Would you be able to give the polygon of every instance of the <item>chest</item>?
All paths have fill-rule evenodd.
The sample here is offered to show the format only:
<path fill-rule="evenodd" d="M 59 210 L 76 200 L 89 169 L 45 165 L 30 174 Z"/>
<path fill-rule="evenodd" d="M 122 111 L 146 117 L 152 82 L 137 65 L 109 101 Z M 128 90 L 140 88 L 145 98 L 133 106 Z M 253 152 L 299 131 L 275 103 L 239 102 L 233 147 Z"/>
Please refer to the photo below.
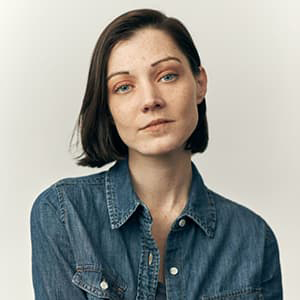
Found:
<path fill-rule="evenodd" d="M 152 217 L 153 221 L 151 229 L 151 234 L 157 245 L 160 255 L 158 278 L 160 282 L 171 284 L 174 288 L 168 289 L 168 298 L 173 299 L 226 299 L 235 298 L 234 294 L 243 299 L 259 299 L 259 291 L 247 289 L 259 287 L 261 272 L 261 262 L 264 251 L 264 243 L 258 230 L 253 235 L 239 234 L 239 230 L 243 225 L 226 227 L 219 223 L 220 234 L 216 234 L 214 239 L 207 237 L 201 228 L 192 222 L 188 223 L 183 230 L 170 231 L 175 219 L 157 219 Z M 89 293 L 92 300 L 96 297 L 95 291 L 104 298 L 117 299 L 121 296 L 125 299 L 144 299 L 151 298 L 150 293 L 155 293 L 149 289 L 154 286 L 153 268 L 149 267 L 149 248 L 143 243 L 144 233 L 140 228 L 141 224 L 132 217 L 121 229 L 112 231 L 108 230 L 104 231 L 101 227 L 93 227 L 88 236 L 79 234 L 88 232 L 86 227 L 78 229 L 82 223 L 78 221 L 77 232 L 70 237 L 72 243 L 76 242 L 72 249 L 76 254 L 77 259 L 76 263 L 82 266 L 75 278 L 76 285 L 86 291 L 86 286 L 90 287 Z M 171 267 L 176 267 L 178 271 L 175 275 L 169 272 Z M 106 280 L 108 288 L 103 290 L 107 286 L 101 281 Z M 93 238 L 94 232 L 98 235 Z M 154 267 L 157 273 L 157 266 Z"/>

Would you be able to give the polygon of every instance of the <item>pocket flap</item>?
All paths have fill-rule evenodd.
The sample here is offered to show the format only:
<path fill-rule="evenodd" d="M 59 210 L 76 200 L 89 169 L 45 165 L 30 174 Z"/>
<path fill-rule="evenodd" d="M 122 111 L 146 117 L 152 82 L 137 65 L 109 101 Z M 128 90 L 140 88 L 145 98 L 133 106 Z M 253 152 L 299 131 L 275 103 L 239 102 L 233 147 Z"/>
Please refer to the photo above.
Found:
<path fill-rule="evenodd" d="M 126 290 L 127 286 L 120 276 L 111 270 L 105 269 L 105 271 L 102 267 L 91 265 L 86 265 L 84 266 L 78 266 L 74 275 L 73 274 L 72 282 L 77 286 L 90 294 L 99 298 L 106 299 L 123 299 L 125 290 Z"/>

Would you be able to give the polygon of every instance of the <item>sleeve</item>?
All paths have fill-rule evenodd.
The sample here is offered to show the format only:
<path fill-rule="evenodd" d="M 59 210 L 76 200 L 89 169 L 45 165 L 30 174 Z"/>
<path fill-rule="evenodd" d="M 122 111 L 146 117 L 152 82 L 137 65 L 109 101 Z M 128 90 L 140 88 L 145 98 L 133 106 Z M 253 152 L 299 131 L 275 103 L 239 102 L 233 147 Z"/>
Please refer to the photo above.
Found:
<path fill-rule="evenodd" d="M 283 300 L 282 280 L 280 260 L 280 255 L 279 250 L 278 243 L 274 234 L 271 228 L 267 224 L 266 229 L 265 238 L 264 257 L 263 264 L 262 281 L 262 285 L 264 300 Z"/>
<path fill-rule="evenodd" d="M 55 184 L 40 194 L 34 202 L 30 214 L 30 226 L 32 253 L 32 278 L 35 297 L 36 300 L 85 300 L 87 299 L 83 291 L 77 287 L 72 283 L 72 279 L 75 268 L 75 261 L 63 220 L 62 220 L 58 197 Z"/>

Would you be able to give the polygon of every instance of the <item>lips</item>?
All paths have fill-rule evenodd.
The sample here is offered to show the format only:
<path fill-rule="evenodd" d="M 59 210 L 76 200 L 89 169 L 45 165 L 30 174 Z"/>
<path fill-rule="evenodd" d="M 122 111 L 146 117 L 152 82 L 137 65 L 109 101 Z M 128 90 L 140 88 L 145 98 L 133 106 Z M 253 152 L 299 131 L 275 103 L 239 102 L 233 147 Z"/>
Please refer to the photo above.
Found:
<path fill-rule="evenodd" d="M 160 119 L 162 118 L 153 120 L 145 126 L 142 128 L 140 129 L 145 129 L 150 126 L 159 124 L 169 122 L 173 121 L 172 120 L 164 119 Z"/>

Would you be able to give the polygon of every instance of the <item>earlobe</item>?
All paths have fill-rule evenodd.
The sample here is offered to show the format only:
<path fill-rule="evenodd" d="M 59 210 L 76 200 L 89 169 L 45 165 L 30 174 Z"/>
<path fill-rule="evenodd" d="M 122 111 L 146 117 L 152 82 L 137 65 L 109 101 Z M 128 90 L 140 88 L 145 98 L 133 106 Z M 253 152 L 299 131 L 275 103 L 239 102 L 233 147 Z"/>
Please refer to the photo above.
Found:
<path fill-rule="evenodd" d="M 199 104 L 203 101 L 204 97 L 201 97 L 197 98 L 197 104 Z"/>

